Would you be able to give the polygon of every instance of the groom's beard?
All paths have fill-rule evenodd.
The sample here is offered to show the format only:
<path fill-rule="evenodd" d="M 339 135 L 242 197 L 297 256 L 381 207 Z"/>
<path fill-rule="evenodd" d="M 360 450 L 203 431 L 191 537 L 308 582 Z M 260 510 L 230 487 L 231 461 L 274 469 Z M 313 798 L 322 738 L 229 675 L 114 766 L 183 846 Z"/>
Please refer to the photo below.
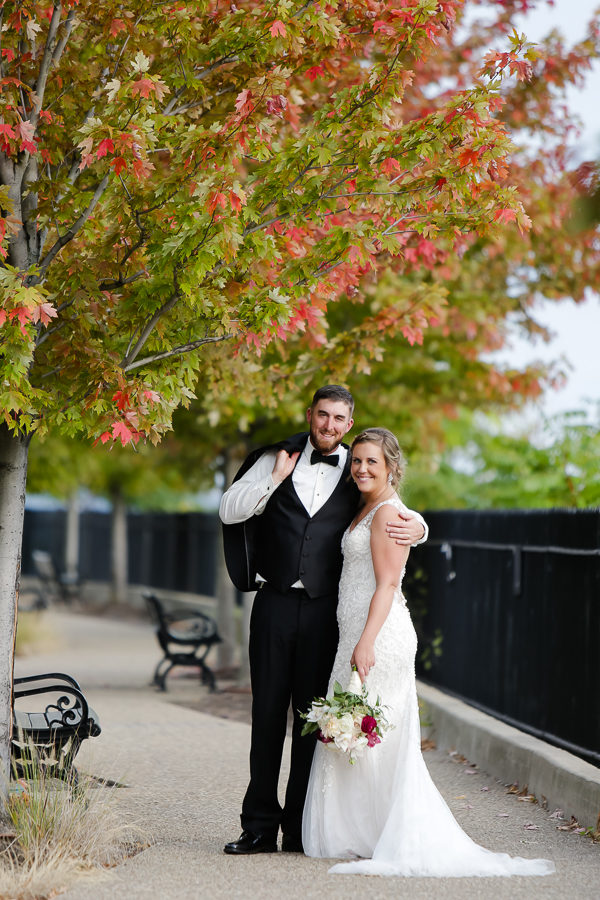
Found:
<path fill-rule="evenodd" d="M 328 454 L 335 451 L 340 445 L 343 439 L 343 435 L 332 434 L 328 433 L 323 434 L 311 427 L 310 432 L 311 441 L 314 448 L 325 454 Z"/>

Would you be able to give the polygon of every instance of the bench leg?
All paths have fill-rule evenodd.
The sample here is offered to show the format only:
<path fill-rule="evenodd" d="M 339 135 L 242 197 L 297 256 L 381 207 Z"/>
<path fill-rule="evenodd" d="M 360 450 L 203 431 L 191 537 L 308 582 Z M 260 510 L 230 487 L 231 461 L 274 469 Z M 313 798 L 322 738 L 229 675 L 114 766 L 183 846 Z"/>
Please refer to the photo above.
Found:
<path fill-rule="evenodd" d="M 168 674 L 173 667 L 173 662 L 167 658 L 163 658 L 159 663 L 155 671 L 153 681 L 152 683 L 161 691 L 166 692 L 166 678 Z M 161 668 L 165 662 L 167 664 L 166 668 L 161 672 Z"/>
<path fill-rule="evenodd" d="M 208 686 L 211 693 L 216 691 L 216 680 L 214 674 L 207 664 L 205 663 L 203 659 L 199 659 L 198 663 L 201 669 L 200 674 L 201 683 Z"/>

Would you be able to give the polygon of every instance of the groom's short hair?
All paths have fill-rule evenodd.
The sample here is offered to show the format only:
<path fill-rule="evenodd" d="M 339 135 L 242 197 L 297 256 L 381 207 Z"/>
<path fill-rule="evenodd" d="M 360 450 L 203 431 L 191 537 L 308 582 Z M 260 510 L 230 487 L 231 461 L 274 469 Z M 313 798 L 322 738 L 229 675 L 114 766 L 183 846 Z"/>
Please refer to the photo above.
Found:
<path fill-rule="evenodd" d="M 311 405 L 313 409 L 320 400 L 325 399 L 344 402 L 349 408 L 351 417 L 354 409 L 354 399 L 351 393 L 346 389 L 339 385 L 327 385 L 318 389 L 314 394 Z"/>

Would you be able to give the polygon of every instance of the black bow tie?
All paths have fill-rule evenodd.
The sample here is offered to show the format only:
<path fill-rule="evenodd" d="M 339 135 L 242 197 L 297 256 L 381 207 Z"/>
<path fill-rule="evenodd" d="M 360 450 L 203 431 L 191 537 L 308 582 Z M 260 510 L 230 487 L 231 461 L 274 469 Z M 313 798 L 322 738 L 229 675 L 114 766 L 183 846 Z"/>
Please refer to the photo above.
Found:
<path fill-rule="evenodd" d="M 329 455 L 325 455 L 317 450 L 313 450 L 311 456 L 311 465 L 317 464 L 322 462 L 331 466 L 337 466 L 339 459 L 339 454 Z"/>

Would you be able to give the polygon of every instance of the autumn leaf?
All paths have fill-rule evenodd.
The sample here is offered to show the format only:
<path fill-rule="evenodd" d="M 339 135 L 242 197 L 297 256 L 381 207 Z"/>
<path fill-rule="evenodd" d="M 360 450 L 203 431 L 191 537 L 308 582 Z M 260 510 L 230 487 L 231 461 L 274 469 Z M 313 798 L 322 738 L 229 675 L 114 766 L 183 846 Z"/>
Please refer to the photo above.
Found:
<path fill-rule="evenodd" d="M 217 206 L 219 206 L 224 209 L 226 208 L 227 204 L 227 199 L 225 194 L 221 192 L 215 192 L 209 200 L 208 205 L 208 211 L 212 214 L 215 210 Z"/>
<path fill-rule="evenodd" d="M 148 98 L 152 92 L 156 90 L 156 85 L 150 78 L 142 78 L 132 84 L 131 91 L 132 96 L 136 96 L 138 94 L 144 98 Z"/>
<path fill-rule="evenodd" d="M 122 421 L 113 423 L 112 428 L 112 436 L 113 440 L 119 439 L 124 447 L 125 446 L 134 439 L 134 433 Z"/>
<path fill-rule="evenodd" d="M 48 324 L 52 318 L 56 318 L 58 316 L 58 312 L 52 304 L 48 302 L 44 302 L 32 310 L 32 321 L 36 324 L 39 320 L 44 325 Z"/>
<path fill-rule="evenodd" d="M 383 173 L 389 176 L 395 175 L 401 172 L 402 168 L 400 164 L 397 160 L 392 157 L 388 157 L 381 165 L 380 168 Z"/>
<path fill-rule="evenodd" d="M 287 32 L 285 26 L 283 22 L 279 20 L 274 20 L 269 29 L 272 37 L 276 37 L 278 35 L 285 37 Z"/>
<path fill-rule="evenodd" d="M 106 138 L 101 141 L 99 145 L 96 153 L 97 159 L 106 156 L 108 152 L 114 152 L 114 143 L 111 138 Z"/>
<path fill-rule="evenodd" d="M 33 141 L 35 133 L 35 126 L 30 121 L 22 121 L 16 124 L 16 130 L 21 138 L 20 150 L 25 150 L 31 153 L 36 153 L 36 147 Z"/>
<path fill-rule="evenodd" d="M 240 92 L 236 98 L 235 105 L 238 114 L 243 115 L 247 115 L 254 109 L 254 105 L 251 101 L 252 93 L 251 89 L 245 89 Z"/>
<path fill-rule="evenodd" d="M 312 83 L 316 78 L 325 74 L 324 68 L 320 65 L 315 65 L 307 69 L 305 73 L 308 77 Z"/>
<path fill-rule="evenodd" d="M 495 221 L 507 224 L 512 221 L 516 221 L 517 217 L 515 210 L 508 208 L 503 208 L 496 210 L 493 217 Z"/>
<path fill-rule="evenodd" d="M 119 175 L 122 170 L 127 170 L 127 162 L 122 156 L 118 156 L 111 160 L 110 164 L 114 171 L 116 175 Z"/>

